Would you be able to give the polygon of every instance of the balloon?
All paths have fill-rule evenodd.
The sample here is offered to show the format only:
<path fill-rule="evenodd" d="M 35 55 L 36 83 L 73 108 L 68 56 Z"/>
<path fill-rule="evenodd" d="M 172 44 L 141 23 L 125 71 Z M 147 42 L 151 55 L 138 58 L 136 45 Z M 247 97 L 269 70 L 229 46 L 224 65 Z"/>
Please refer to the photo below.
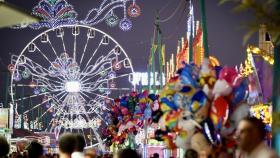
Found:
<path fill-rule="evenodd" d="M 227 96 L 228 95 L 232 92 L 232 88 L 228 82 L 227 83 L 224 79 L 221 79 L 217 80 L 212 91 L 212 93 L 213 93 L 215 97 L 223 96 Z"/>
<path fill-rule="evenodd" d="M 210 59 L 206 59 L 206 57 L 203 61 L 202 65 L 201 66 L 200 75 L 203 76 L 207 76 L 211 74 L 212 69 L 213 69 L 209 60 Z"/>
<path fill-rule="evenodd" d="M 250 106 L 248 104 L 244 103 L 242 104 L 241 104 L 238 106 L 236 108 L 233 112 L 230 117 L 230 121 L 231 119 L 234 123 L 234 126 L 237 127 L 238 123 L 245 117 L 249 115 L 250 111 Z"/>
<path fill-rule="evenodd" d="M 180 116 L 180 113 L 182 112 L 178 111 L 171 111 L 163 115 L 166 115 L 165 119 L 165 123 L 166 127 L 170 130 L 176 130 L 175 128 L 177 125 L 177 121 Z"/>
<path fill-rule="evenodd" d="M 161 98 L 161 107 L 163 108 L 162 111 L 176 110 L 179 108 L 174 104 L 175 103 L 171 101 L 167 98 Z"/>
<path fill-rule="evenodd" d="M 149 104 L 148 103 L 144 112 L 145 119 L 151 118 L 152 115 L 152 111 Z"/>
<path fill-rule="evenodd" d="M 122 109 L 121 107 L 121 112 L 124 116 L 128 115 L 129 112 L 128 109 L 123 107 Z"/>
<path fill-rule="evenodd" d="M 209 118 L 207 118 L 202 124 L 203 133 L 207 139 L 211 144 L 216 145 L 221 142 L 220 141 L 220 140 L 218 135 L 216 131 L 213 123 L 211 119 Z"/>
<path fill-rule="evenodd" d="M 178 128 L 180 131 L 184 131 L 188 133 L 188 134 L 190 133 L 194 133 L 196 127 L 199 127 L 200 129 L 200 125 L 197 122 L 193 120 L 193 116 L 192 116 L 191 112 L 187 111 L 183 111 L 181 114 L 180 119 L 178 121 Z"/>
<path fill-rule="evenodd" d="M 246 96 L 248 88 L 247 82 L 245 79 L 238 87 L 234 88 L 233 93 L 233 97 L 231 101 L 232 104 L 235 105 L 246 99 L 247 95 Z"/>
<path fill-rule="evenodd" d="M 197 86 L 196 80 L 197 79 L 193 78 L 192 71 L 190 66 L 186 65 L 181 72 L 180 76 L 182 80 L 182 83 L 186 85 L 191 85 L 195 87 Z"/>
<path fill-rule="evenodd" d="M 234 81 L 236 78 L 237 76 L 238 78 L 238 73 L 235 68 L 231 67 L 225 67 L 220 71 L 219 75 L 219 79 L 223 80 L 221 79 L 224 79 L 228 84 L 229 82 L 230 86 L 233 86 L 234 82 Z"/>
<path fill-rule="evenodd" d="M 205 106 L 204 106 L 198 110 L 199 111 L 195 113 L 194 117 L 196 122 L 200 123 L 205 120 L 208 116 L 209 115 L 210 107 L 211 107 L 209 102 L 207 101 Z"/>
<path fill-rule="evenodd" d="M 222 97 L 218 97 L 218 98 L 214 100 L 212 106 L 211 105 L 210 117 L 216 127 L 219 129 L 224 125 L 227 120 L 228 116 L 229 108 L 228 102 Z"/>
<path fill-rule="evenodd" d="M 177 93 L 175 94 L 173 99 L 176 106 L 182 108 L 186 108 L 184 107 L 188 106 L 188 101 L 186 97 L 181 93 Z"/>
<path fill-rule="evenodd" d="M 158 100 L 155 100 L 153 104 L 152 105 L 152 111 L 155 111 L 159 109 L 159 105 Z"/>
<path fill-rule="evenodd" d="M 152 122 L 157 123 L 158 123 L 158 122 L 160 118 L 163 114 L 164 113 L 160 110 L 156 110 L 158 111 L 153 111 L 152 114 Z"/>
<path fill-rule="evenodd" d="M 126 107 L 128 106 L 128 104 L 126 100 L 126 98 L 122 98 L 120 101 L 120 105 Z"/>
<path fill-rule="evenodd" d="M 200 91 L 197 91 L 194 95 L 191 100 L 190 110 L 192 113 L 196 113 L 201 107 L 205 106 L 205 105 L 207 101 L 207 97 L 203 91 L 199 90 Z"/>
<path fill-rule="evenodd" d="M 154 94 L 149 94 L 148 97 L 153 101 L 157 100 L 157 96 Z"/>
<path fill-rule="evenodd" d="M 155 139 L 159 141 L 163 141 L 163 136 L 167 135 L 168 133 L 169 132 L 165 131 L 159 129 L 157 130 L 156 130 L 154 135 Z"/>

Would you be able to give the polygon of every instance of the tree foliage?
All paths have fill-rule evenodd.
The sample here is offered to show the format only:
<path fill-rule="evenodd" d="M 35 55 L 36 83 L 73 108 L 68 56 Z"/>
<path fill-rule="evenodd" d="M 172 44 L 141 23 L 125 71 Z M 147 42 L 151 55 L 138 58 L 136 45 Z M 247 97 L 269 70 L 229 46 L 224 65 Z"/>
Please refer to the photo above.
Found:
<path fill-rule="evenodd" d="M 246 35 L 244 37 L 244 43 L 246 43 L 251 36 L 256 32 L 258 31 L 260 25 L 262 24 L 266 25 L 267 29 L 271 36 L 272 42 L 279 45 L 280 43 L 280 0 L 220 0 L 220 4 L 229 3 L 234 3 L 237 5 L 232 9 L 236 12 L 242 13 L 246 13 L 246 11 L 252 11 L 254 15 L 254 19 L 253 19 L 246 24 L 248 31 Z"/>

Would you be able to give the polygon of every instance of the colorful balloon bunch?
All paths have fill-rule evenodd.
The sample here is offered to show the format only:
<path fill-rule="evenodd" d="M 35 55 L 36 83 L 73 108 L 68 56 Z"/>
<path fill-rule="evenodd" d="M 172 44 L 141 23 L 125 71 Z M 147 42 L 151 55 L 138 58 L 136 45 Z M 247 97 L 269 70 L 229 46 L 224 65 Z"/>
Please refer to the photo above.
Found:
<path fill-rule="evenodd" d="M 151 118 L 152 120 L 152 111 L 158 110 L 159 106 L 158 101 L 158 96 L 153 94 L 149 94 L 147 90 L 142 93 L 132 92 L 127 96 L 124 96 L 119 99 L 115 99 L 113 104 L 111 105 L 111 109 L 106 119 L 108 119 L 109 123 L 108 127 L 102 132 L 104 137 L 106 137 L 106 145 L 109 146 L 113 143 L 119 144 L 123 144 L 129 135 L 136 135 L 144 126 L 144 120 L 147 120 L 148 125 L 152 123 Z"/>
<path fill-rule="evenodd" d="M 231 137 L 238 122 L 249 113 L 249 106 L 245 103 L 248 95 L 248 83 L 246 78 L 242 78 L 236 69 L 231 67 L 212 67 L 208 60 L 206 59 L 200 68 L 193 64 L 185 64 L 185 67 L 177 71 L 177 76 L 170 79 L 169 81 L 162 90 L 159 95 L 160 108 L 152 113 L 153 122 L 157 122 L 160 127 L 155 133 L 155 139 L 162 141 L 170 148 L 175 148 L 177 147 L 185 149 L 192 148 L 198 151 L 203 151 L 209 154 L 214 147 L 225 145 L 231 148 L 233 143 Z M 223 140 L 227 137 L 226 141 Z"/>

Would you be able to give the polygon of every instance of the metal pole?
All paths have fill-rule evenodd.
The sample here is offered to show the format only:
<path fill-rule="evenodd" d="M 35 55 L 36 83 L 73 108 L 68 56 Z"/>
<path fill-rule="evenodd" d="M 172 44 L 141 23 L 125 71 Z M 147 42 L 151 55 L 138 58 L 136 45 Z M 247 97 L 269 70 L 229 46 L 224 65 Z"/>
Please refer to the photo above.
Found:
<path fill-rule="evenodd" d="M 161 32 L 159 24 L 159 16 L 158 14 L 156 21 L 157 37 L 157 47 L 159 59 L 159 74 L 158 74 L 160 78 L 160 88 L 161 90 L 163 86 L 163 82 L 162 71 L 163 73 L 162 67 L 163 65 L 162 60 L 163 56 L 162 58 L 162 51 L 161 53 L 162 49 Z"/>
<path fill-rule="evenodd" d="M 280 45 L 276 45 L 274 48 L 274 59 L 273 78 L 273 94 L 272 98 L 273 108 L 273 121 L 272 125 L 273 131 L 272 142 L 272 146 L 278 154 L 279 156 L 280 152 L 280 53 Z"/>
<path fill-rule="evenodd" d="M 204 51 L 204 55 L 207 59 L 209 56 L 208 40 L 207 37 L 208 39 L 207 35 L 207 31 L 206 18 L 205 2 L 205 0 L 200 0 L 200 4 L 201 20 L 202 25 L 203 37 L 203 43 Z"/>

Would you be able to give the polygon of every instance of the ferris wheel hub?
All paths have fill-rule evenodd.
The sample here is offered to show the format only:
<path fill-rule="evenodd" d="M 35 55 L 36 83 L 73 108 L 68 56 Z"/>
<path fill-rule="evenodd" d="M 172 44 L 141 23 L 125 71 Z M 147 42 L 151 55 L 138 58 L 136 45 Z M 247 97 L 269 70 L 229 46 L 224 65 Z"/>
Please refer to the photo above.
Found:
<path fill-rule="evenodd" d="M 78 81 L 68 81 L 66 82 L 64 87 L 66 92 L 71 93 L 76 93 L 80 92 L 81 88 L 81 83 Z"/>

